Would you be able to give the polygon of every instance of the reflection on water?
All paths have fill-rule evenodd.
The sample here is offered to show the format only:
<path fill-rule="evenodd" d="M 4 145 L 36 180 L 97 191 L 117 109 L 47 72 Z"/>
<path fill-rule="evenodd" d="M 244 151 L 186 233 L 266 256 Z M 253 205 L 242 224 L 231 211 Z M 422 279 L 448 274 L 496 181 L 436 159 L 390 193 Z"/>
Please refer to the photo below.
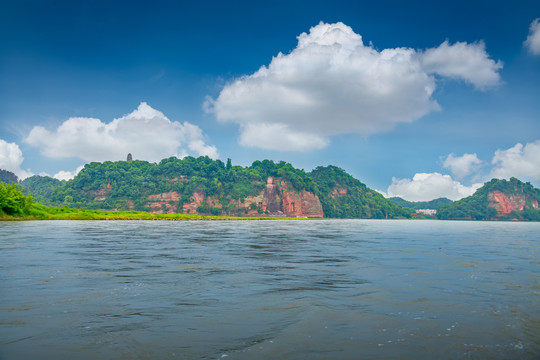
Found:
<path fill-rule="evenodd" d="M 540 357 L 540 224 L 418 221 L 195 221 L 173 222 L 136 221 L 118 222 L 58 222 L 0 223 L 0 359 L 249 359 L 408 359 L 412 358 L 533 359 Z"/>

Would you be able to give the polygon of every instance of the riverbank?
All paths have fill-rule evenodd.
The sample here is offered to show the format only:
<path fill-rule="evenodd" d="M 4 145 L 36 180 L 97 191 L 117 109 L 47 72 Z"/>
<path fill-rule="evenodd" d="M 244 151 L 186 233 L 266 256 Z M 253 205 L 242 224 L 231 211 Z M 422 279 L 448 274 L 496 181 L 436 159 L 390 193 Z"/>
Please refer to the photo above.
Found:
<path fill-rule="evenodd" d="M 60 208 L 54 207 L 48 207 L 34 203 L 27 212 L 23 214 L 12 215 L 0 214 L 0 221 L 14 221 L 37 220 L 269 220 L 286 219 L 290 220 L 295 218 L 257 217 L 212 216 L 181 214 L 165 214 L 131 211 L 115 211 L 95 210 L 77 209 L 65 207 Z"/>

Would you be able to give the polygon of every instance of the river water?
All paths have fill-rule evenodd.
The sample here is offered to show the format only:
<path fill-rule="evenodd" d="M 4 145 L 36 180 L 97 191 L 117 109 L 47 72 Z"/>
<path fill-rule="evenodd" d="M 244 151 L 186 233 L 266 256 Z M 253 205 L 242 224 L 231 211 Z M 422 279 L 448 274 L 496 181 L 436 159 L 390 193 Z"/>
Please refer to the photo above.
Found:
<path fill-rule="evenodd" d="M 413 359 L 540 359 L 540 223 L 361 220 L 312 220 L 308 221 L 94 221 L 0 222 L 0 359 Z"/>

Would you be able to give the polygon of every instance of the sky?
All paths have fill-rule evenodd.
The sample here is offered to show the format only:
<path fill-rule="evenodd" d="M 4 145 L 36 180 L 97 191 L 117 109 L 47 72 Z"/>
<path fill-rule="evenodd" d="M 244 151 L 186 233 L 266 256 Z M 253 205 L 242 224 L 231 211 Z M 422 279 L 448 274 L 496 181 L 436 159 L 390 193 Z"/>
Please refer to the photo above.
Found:
<path fill-rule="evenodd" d="M 157 162 L 166 157 L 205 156 L 243 166 L 265 159 L 290 162 L 294 167 L 310 171 L 318 166 L 336 165 L 386 196 L 400 196 L 413 202 L 445 197 L 455 200 L 468 196 L 489 179 L 517 177 L 540 188 L 540 1 L 314 1 L 23 1 L 7 0 L 0 2 L 0 167 L 23 177 L 46 174 L 61 179 L 71 179 L 87 162 L 125 160 L 128 152 L 136 159 Z"/>

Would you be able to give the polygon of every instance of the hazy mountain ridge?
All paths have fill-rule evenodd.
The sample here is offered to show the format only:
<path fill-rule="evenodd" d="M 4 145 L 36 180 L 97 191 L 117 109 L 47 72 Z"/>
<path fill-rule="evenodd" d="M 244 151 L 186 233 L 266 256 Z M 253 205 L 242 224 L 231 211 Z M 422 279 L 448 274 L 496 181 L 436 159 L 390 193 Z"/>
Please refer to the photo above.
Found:
<path fill-rule="evenodd" d="M 412 210 L 427 209 L 433 209 L 438 210 L 441 206 L 449 204 L 453 202 L 453 201 L 449 199 L 444 197 L 435 199 L 430 201 L 420 201 L 416 202 L 408 201 L 400 197 L 390 197 L 389 200 L 400 206 L 408 208 Z"/>

